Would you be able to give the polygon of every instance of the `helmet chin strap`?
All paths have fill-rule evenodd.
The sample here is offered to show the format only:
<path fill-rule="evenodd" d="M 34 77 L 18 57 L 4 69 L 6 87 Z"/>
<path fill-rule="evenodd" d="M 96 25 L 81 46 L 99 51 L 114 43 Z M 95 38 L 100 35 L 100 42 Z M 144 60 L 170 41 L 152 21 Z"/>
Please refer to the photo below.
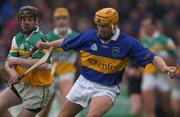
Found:
<path fill-rule="evenodd" d="M 111 30 L 111 35 L 110 35 L 107 37 L 102 37 L 99 31 L 97 31 L 97 36 L 103 40 L 105 41 L 109 41 L 109 40 L 116 32 L 118 28 L 118 26 L 113 24 L 110 24 L 109 27 Z"/>
<path fill-rule="evenodd" d="M 112 33 L 115 34 L 117 30 L 117 26 L 112 24 L 111 23 Z"/>

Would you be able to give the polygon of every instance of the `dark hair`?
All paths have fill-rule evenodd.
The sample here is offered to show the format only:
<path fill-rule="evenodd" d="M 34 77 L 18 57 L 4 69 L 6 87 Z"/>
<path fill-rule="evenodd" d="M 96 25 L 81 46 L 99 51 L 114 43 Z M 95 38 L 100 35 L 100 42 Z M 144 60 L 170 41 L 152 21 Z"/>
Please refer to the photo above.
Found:
<path fill-rule="evenodd" d="M 149 19 L 152 25 L 157 26 L 158 22 L 158 21 L 153 15 L 149 15 L 145 17 L 145 19 Z"/>
<path fill-rule="evenodd" d="M 24 6 L 22 7 L 21 7 L 18 13 L 18 18 L 20 18 L 26 16 L 32 16 L 36 19 L 39 19 L 40 18 L 40 14 L 37 8 L 32 6 Z"/>
<path fill-rule="evenodd" d="M 157 26 L 158 22 L 156 18 L 155 17 L 151 17 L 149 18 L 150 20 L 152 25 Z"/>

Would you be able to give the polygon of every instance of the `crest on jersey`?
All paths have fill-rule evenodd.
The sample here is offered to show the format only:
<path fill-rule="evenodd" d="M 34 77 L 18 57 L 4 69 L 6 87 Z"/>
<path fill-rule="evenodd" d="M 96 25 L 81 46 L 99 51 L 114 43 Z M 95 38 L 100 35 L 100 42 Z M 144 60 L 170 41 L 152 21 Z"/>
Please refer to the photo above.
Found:
<path fill-rule="evenodd" d="M 114 57 L 118 57 L 120 50 L 120 48 L 118 47 L 114 47 L 113 46 L 111 55 Z"/>
<path fill-rule="evenodd" d="M 97 44 L 95 43 L 93 44 L 92 44 L 91 48 L 92 50 L 97 51 L 98 49 Z"/>
<path fill-rule="evenodd" d="M 19 48 L 23 50 L 24 48 L 24 44 L 21 44 Z"/>

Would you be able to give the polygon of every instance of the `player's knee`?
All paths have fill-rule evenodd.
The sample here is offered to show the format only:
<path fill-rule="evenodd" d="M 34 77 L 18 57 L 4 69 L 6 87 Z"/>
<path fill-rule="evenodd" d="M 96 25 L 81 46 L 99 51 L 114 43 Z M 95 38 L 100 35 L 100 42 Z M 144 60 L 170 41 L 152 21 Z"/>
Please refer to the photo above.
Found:
<path fill-rule="evenodd" d="M 42 109 L 39 114 L 39 117 L 48 117 L 48 112 L 49 114 L 50 109 L 45 107 L 45 108 Z"/>
<path fill-rule="evenodd" d="M 141 107 L 135 107 L 137 108 L 132 108 L 132 113 L 136 115 L 140 115 L 141 113 Z"/>
<path fill-rule="evenodd" d="M 65 110 L 67 109 L 62 108 L 58 116 L 59 117 L 70 117 L 71 114 L 70 113 Z"/>
<path fill-rule="evenodd" d="M 155 108 L 151 106 L 147 107 L 146 108 L 146 112 L 149 113 L 154 113 L 155 112 Z"/>
<path fill-rule="evenodd" d="M 1 114 L 0 115 L 5 112 L 8 108 L 9 107 L 6 107 L 1 104 L 0 105 L 0 112 Z"/>
<path fill-rule="evenodd" d="M 7 107 L 6 107 L 4 102 L 2 101 L 0 101 L 0 113 L 1 113 L 7 110 L 9 108 Z"/>
<path fill-rule="evenodd" d="M 97 111 L 92 111 L 94 112 L 88 112 L 87 117 L 102 117 L 102 113 L 101 113 Z"/>

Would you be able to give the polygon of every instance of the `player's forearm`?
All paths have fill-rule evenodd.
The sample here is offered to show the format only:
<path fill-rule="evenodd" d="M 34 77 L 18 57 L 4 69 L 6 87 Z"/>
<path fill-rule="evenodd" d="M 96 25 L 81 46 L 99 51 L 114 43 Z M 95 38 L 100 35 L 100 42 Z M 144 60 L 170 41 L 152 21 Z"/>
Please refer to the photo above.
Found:
<path fill-rule="evenodd" d="M 177 58 L 175 57 L 169 57 L 167 58 L 163 58 L 163 59 L 168 65 L 172 65 L 176 64 L 176 62 Z"/>
<path fill-rule="evenodd" d="M 9 64 L 9 66 L 17 65 L 22 66 L 28 68 L 33 65 L 33 64 L 39 60 L 40 59 L 27 59 L 16 57 L 11 57 L 7 59 L 7 60 Z"/>
<path fill-rule="evenodd" d="M 33 65 L 41 59 L 28 59 L 20 58 L 16 58 L 16 64 L 27 68 L 31 67 Z M 48 69 L 48 65 L 49 64 L 45 63 L 36 68 L 36 70 L 44 70 Z"/>
<path fill-rule="evenodd" d="M 36 46 L 40 49 L 49 49 L 50 47 L 57 48 L 61 47 L 62 44 L 64 39 L 60 39 L 55 41 L 49 42 L 43 42 L 41 41 L 37 42 Z"/>
<path fill-rule="evenodd" d="M 29 68 L 41 59 L 26 59 L 22 58 L 18 58 L 16 59 L 17 65 L 18 65 L 28 68 Z M 36 68 L 36 70 L 45 70 L 49 69 L 49 67 L 48 63 L 45 63 L 41 65 Z"/>
<path fill-rule="evenodd" d="M 55 41 L 49 42 L 49 47 L 57 48 L 61 47 L 62 44 L 64 39 L 60 39 Z"/>
<path fill-rule="evenodd" d="M 167 66 L 165 62 L 161 57 L 157 56 L 155 56 L 152 61 L 152 62 L 156 68 L 158 68 L 160 71 L 165 72 L 167 71 Z"/>
<path fill-rule="evenodd" d="M 27 59 L 19 58 L 19 59 L 17 64 L 24 67 L 29 68 L 30 67 L 38 61 L 40 59 Z"/>

